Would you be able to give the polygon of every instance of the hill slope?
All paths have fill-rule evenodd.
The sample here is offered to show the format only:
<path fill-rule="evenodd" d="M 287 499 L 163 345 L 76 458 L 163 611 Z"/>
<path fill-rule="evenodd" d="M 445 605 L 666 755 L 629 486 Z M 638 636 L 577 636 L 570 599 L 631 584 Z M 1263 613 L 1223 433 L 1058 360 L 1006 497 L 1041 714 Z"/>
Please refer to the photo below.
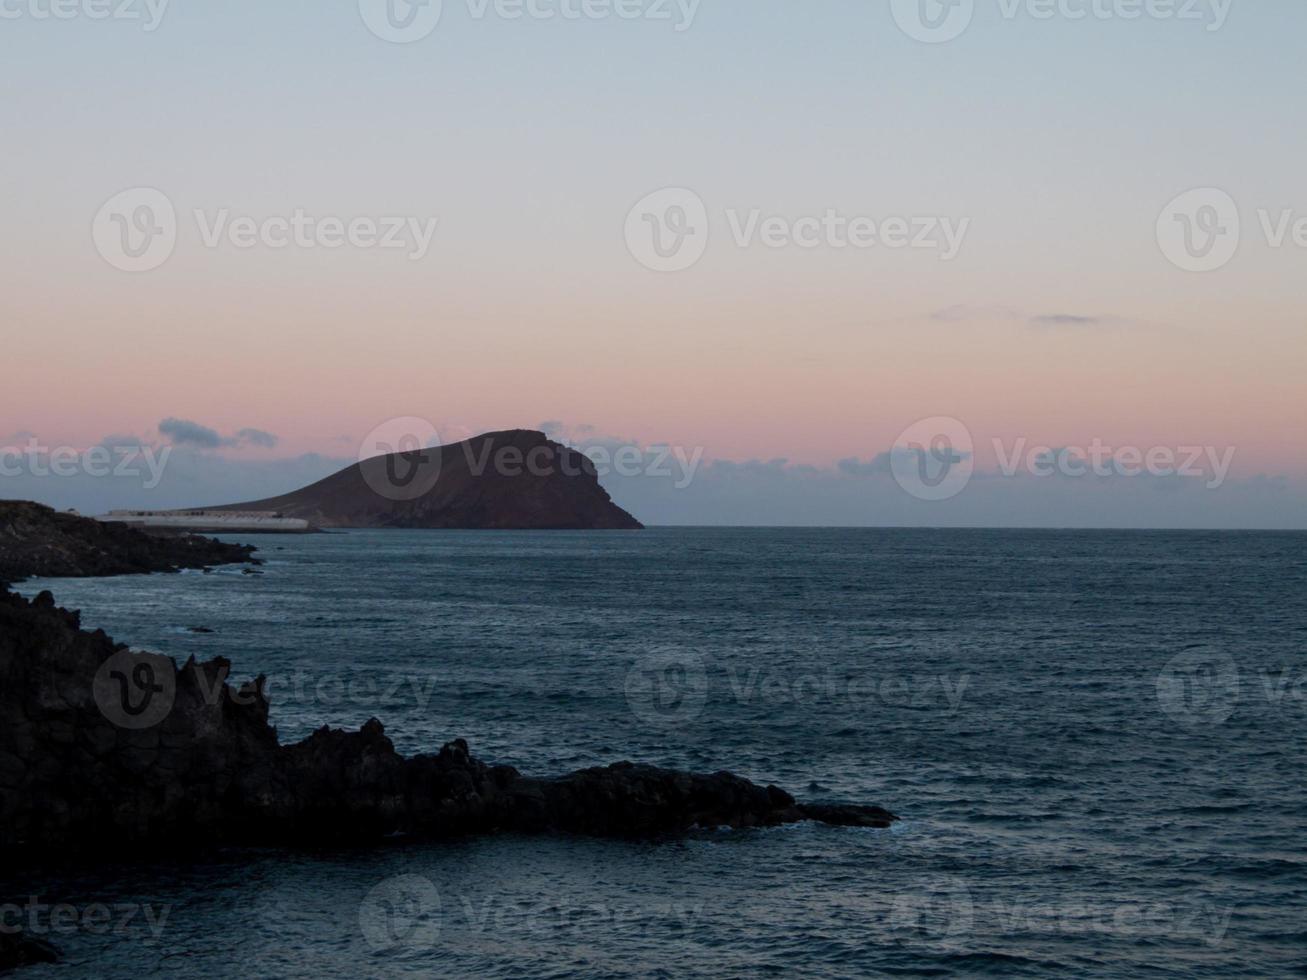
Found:
<path fill-rule="evenodd" d="M 265 500 L 206 508 L 210 511 L 275 511 L 286 517 L 306 519 L 320 527 L 356 527 L 491 529 L 639 529 L 643 525 L 614 503 L 600 484 L 592 462 L 582 454 L 549 439 L 542 433 L 525 429 L 485 434 L 457 444 L 378 457 L 353 465 L 302 490 Z"/>

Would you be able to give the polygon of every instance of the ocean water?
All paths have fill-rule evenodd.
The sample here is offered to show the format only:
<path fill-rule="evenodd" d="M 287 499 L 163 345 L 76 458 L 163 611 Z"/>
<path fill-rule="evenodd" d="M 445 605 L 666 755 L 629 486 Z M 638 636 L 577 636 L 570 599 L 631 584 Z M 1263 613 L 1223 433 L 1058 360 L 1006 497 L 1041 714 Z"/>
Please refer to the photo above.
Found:
<path fill-rule="evenodd" d="M 9 892 L 74 908 L 51 934 L 68 961 L 30 977 L 455 977 L 1278 976 L 1307 974 L 1307 534 L 941 530 L 655 529 L 639 533 L 368 532 L 254 539 L 267 563 L 260 576 L 225 568 L 211 574 L 33 582 L 121 641 L 178 657 L 226 655 L 239 678 L 266 673 L 282 740 L 298 739 L 322 723 L 354 727 L 376 715 L 402 751 L 429 751 L 464 736 L 479 757 L 545 775 L 628 758 L 696 770 L 729 769 L 808 798 L 885 805 L 904 819 L 890 831 L 806 825 L 741 833 L 709 828 L 684 840 L 644 843 L 506 836 L 323 853 L 225 852 L 192 867 L 142 863 L 10 881 Z"/>

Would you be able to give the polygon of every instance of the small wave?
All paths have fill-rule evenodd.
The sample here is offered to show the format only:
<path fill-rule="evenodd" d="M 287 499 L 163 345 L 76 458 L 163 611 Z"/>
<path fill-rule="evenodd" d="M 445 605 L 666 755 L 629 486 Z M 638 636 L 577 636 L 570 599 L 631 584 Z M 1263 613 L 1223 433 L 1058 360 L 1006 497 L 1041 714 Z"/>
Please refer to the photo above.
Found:
<path fill-rule="evenodd" d="M 1069 970 L 1069 964 L 1058 960 L 1031 957 L 991 951 L 954 953 L 944 955 L 941 960 L 950 966 L 971 975 L 995 974 L 1001 976 L 1008 976 L 1011 969 L 1019 967 L 1037 968 L 1041 970 L 1064 971 Z"/>
<path fill-rule="evenodd" d="M 981 823 L 1013 823 L 1018 824 L 1025 823 L 1066 820 L 1066 814 L 1060 813 L 995 814 L 991 813 L 976 813 L 968 815 L 968 819 Z"/>

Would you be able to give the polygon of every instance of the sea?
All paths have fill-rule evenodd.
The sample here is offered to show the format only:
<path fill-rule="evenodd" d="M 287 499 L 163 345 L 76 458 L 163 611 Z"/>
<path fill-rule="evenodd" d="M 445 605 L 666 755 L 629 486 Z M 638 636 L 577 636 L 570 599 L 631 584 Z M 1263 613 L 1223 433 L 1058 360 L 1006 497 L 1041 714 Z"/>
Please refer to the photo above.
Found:
<path fill-rule="evenodd" d="M 7 887 L 25 905 L 4 910 L 61 947 L 64 963 L 27 971 L 27 977 L 599 978 L 622 977 L 1261 977 L 1307 975 L 1307 533 L 1013 530 L 656 528 L 641 532 L 368 531 L 252 538 L 266 562 L 256 575 L 235 567 L 176 575 L 27 582 L 130 646 L 186 658 L 229 657 L 236 680 L 265 673 L 280 739 L 296 741 L 322 725 L 355 728 L 376 716 L 402 752 L 432 752 L 462 736 L 479 758 L 545 776 L 627 759 L 705 772 L 729 770 L 808 800 L 882 805 L 902 818 L 888 831 L 804 824 L 764 830 L 699 829 L 682 839 L 637 842 L 505 835 L 437 842 L 398 839 L 354 849 L 221 851 L 182 866 L 105 840 L 105 867 L 26 873 Z"/>

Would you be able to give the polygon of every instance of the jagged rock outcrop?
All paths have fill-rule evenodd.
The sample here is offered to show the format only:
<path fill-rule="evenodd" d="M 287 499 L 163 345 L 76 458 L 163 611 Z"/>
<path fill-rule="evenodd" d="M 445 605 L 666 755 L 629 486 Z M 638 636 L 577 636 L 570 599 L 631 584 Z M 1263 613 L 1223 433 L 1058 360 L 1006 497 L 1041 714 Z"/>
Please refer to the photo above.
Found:
<path fill-rule="evenodd" d="M 209 538 L 173 531 L 143 532 L 115 522 L 102 522 L 69 513 L 62 513 L 33 502 L 0 500 L 0 583 L 13 583 L 29 577 L 81 577 L 176 571 L 183 568 L 200 568 L 252 561 L 253 547 L 219 542 Z"/>
<path fill-rule="evenodd" d="M 311 525 L 324 528 L 583 529 L 638 529 L 643 525 L 614 503 L 601 485 L 593 462 L 580 452 L 553 441 L 539 431 L 515 430 L 485 434 L 456 444 L 382 455 L 360 462 L 306 488 L 281 496 L 259 501 L 203 508 L 207 512 L 266 512 L 309 521 Z"/>
<path fill-rule="evenodd" d="M 804 806 L 775 786 L 762 787 L 728 773 L 698 775 L 626 763 L 551 779 L 530 778 L 509 767 L 488 765 L 472 757 L 465 741 L 454 740 L 434 755 L 399 756 L 377 720 L 352 733 L 322 729 L 298 744 L 282 746 L 269 723 L 263 678 L 234 688 L 227 683 L 231 665 L 223 659 L 177 667 L 170 658 L 128 650 L 103 633 L 82 631 L 77 613 L 58 609 L 48 591 L 31 601 L 0 591 L 0 850 L 19 855 L 96 853 L 112 839 L 115 859 L 199 845 L 364 842 L 396 833 L 438 836 L 508 831 L 638 837 L 682 833 L 696 827 L 755 827 L 812 819 L 850 825 L 887 827 L 896 817 L 879 808 Z"/>
<path fill-rule="evenodd" d="M 21 931 L 7 931 L 8 927 L 4 930 L 0 930 L 0 974 L 26 966 L 55 963 L 59 961 L 60 955 L 56 947 L 44 940 L 26 935 Z"/>

